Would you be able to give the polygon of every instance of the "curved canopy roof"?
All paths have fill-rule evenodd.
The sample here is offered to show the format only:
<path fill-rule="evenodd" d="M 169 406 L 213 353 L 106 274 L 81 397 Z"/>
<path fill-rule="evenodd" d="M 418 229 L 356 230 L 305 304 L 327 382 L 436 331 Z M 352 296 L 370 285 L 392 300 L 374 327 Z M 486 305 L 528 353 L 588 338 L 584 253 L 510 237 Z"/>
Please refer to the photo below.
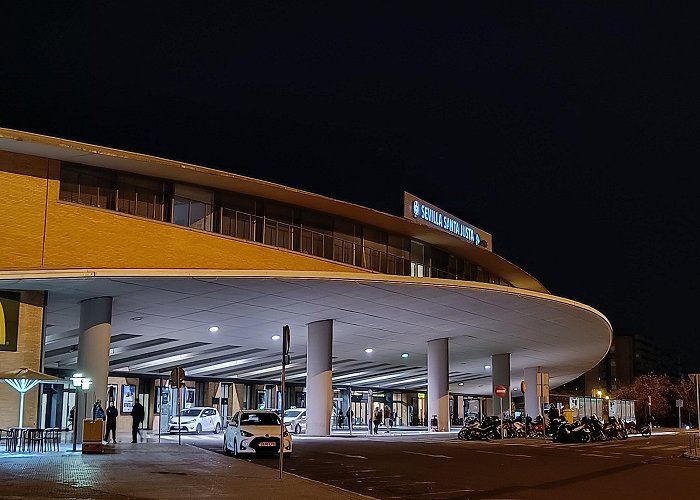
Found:
<path fill-rule="evenodd" d="M 226 270 L 167 270 L 74 270 L 22 272 L 0 272 L 0 289 L 48 290 L 45 368 L 74 368 L 77 357 L 80 300 L 100 296 L 114 296 L 110 371 L 146 374 L 166 374 L 175 366 L 184 366 L 188 377 L 240 380 L 274 380 L 280 377 L 280 344 L 270 338 L 288 324 L 292 332 L 291 360 L 287 380 L 304 384 L 306 365 L 306 324 L 321 320 L 334 319 L 333 363 L 334 383 L 359 387 L 420 390 L 426 388 L 426 341 L 438 338 L 449 338 L 450 390 L 459 394 L 490 394 L 490 355 L 511 352 L 512 386 L 518 386 L 525 367 L 541 366 L 550 373 L 550 384 L 554 387 L 569 381 L 596 365 L 610 348 L 612 329 L 607 319 L 594 308 L 547 294 L 494 285 L 448 280 L 389 276 L 366 273 L 233 272 Z M 211 326 L 219 327 L 216 333 L 208 331 Z"/>

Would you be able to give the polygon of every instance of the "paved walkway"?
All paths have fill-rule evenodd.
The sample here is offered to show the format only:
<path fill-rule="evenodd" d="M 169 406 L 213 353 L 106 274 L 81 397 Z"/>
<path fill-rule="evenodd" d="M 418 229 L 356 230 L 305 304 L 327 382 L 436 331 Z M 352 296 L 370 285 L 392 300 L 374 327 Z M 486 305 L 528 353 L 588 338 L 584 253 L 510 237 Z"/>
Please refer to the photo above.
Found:
<path fill-rule="evenodd" d="M 17 454 L 0 452 L 0 499 L 32 498 L 37 499 L 163 499 L 233 498 L 238 499 L 366 499 L 367 497 L 287 473 L 280 479 L 278 470 L 204 450 L 192 446 L 151 442 L 134 444 L 122 443 L 106 445 L 104 454 L 85 454 L 66 451 L 37 454 Z"/>

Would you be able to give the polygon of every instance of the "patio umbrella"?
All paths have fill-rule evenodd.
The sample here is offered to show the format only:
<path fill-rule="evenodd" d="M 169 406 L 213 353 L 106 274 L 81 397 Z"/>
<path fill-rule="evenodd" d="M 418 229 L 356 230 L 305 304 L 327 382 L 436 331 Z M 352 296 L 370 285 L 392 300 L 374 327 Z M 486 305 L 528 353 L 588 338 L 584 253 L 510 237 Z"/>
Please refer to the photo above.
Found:
<path fill-rule="evenodd" d="M 61 381 L 64 379 L 26 368 L 20 368 L 15 370 L 5 371 L 0 371 L 0 380 L 4 380 L 9 385 L 20 393 L 19 427 L 22 427 L 23 423 L 24 397 L 26 392 L 30 390 L 38 384 L 49 382 Z"/>

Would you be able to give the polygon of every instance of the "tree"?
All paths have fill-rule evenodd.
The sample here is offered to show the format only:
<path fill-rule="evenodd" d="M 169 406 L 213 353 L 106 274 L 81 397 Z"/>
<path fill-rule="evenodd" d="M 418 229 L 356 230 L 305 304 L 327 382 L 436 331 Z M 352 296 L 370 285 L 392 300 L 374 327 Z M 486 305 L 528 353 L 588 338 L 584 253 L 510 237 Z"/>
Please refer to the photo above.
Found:
<path fill-rule="evenodd" d="M 672 398 L 683 400 L 683 406 L 681 410 L 682 421 L 695 426 L 697 425 L 697 411 L 696 390 L 694 380 L 688 379 L 684 379 L 673 386 Z"/>
<path fill-rule="evenodd" d="M 635 400 L 635 409 L 637 416 L 637 420 L 648 418 L 650 412 L 654 417 L 657 422 L 665 422 L 673 415 L 671 402 L 675 400 L 676 388 L 669 376 L 665 375 L 640 375 L 632 384 L 620 388 L 612 393 L 613 399 L 630 399 Z M 648 406 L 649 396 L 651 396 L 651 407 Z M 675 403 L 673 407 L 675 410 Z"/>

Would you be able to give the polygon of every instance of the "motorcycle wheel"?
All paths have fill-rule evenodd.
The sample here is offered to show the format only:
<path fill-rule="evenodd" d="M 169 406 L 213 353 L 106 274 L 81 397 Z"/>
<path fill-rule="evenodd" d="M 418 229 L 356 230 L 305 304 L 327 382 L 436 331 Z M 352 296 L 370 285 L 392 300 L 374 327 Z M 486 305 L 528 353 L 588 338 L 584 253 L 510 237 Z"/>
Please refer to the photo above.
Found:
<path fill-rule="evenodd" d="M 581 434 L 581 442 L 587 443 L 591 442 L 592 438 L 590 433 L 586 432 L 585 432 Z"/>
<path fill-rule="evenodd" d="M 466 429 L 461 429 L 463 430 L 460 430 L 457 437 L 461 440 L 467 440 L 468 438 L 468 433 Z"/>
<path fill-rule="evenodd" d="M 648 437 L 651 435 L 651 431 L 649 427 L 643 427 L 641 433 L 643 437 Z"/>

